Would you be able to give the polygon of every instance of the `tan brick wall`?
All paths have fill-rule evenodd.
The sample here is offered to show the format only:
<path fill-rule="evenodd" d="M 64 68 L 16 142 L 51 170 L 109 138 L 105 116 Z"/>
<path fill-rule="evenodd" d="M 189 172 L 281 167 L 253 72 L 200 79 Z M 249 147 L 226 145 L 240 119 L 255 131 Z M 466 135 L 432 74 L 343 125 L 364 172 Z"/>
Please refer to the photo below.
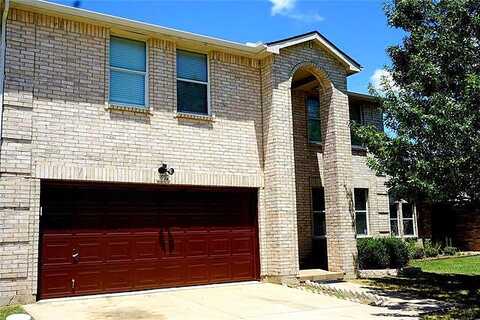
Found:
<path fill-rule="evenodd" d="M 262 169 L 263 163 L 261 98 L 259 64 L 257 60 L 239 58 L 225 53 L 209 52 L 211 109 L 214 116 L 211 122 L 176 118 L 176 92 L 175 43 L 161 39 L 148 39 L 149 79 L 149 100 L 150 114 L 106 110 L 108 93 L 108 59 L 109 29 L 36 14 L 12 10 L 7 28 L 7 62 L 3 142 L 0 163 L 0 196 L 2 200 L 0 211 L 0 226 L 2 230 L 0 241 L 0 296 L 30 296 L 36 292 L 38 248 L 39 178 L 142 182 L 157 183 L 156 169 L 164 162 L 175 168 L 177 172 L 169 183 L 259 187 L 263 186 Z"/>
<path fill-rule="evenodd" d="M 298 247 L 307 242 L 302 231 L 308 224 L 305 193 L 298 192 L 300 185 L 310 180 L 311 172 L 296 173 L 294 127 L 298 114 L 292 109 L 291 78 L 299 66 L 314 68 L 326 85 L 324 94 L 329 98 L 323 108 L 322 119 L 330 124 L 325 130 L 325 159 L 313 162 L 327 190 L 328 233 L 331 238 L 329 253 L 332 268 L 352 274 L 355 249 L 347 190 L 352 186 L 352 165 L 357 166 L 351 155 L 348 128 L 348 102 L 346 96 L 346 74 L 344 68 L 319 46 L 311 42 L 281 50 L 280 55 L 270 56 L 261 61 L 217 51 L 208 51 L 212 118 L 204 119 L 186 119 L 176 115 L 176 87 L 175 42 L 165 39 L 148 38 L 149 106 L 148 114 L 109 109 L 108 100 L 109 75 L 108 64 L 109 35 L 118 32 L 104 27 L 14 9 L 10 14 L 7 29 L 7 49 L 4 121 L 0 159 L 0 227 L 2 231 L 0 242 L 0 304 L 11 299 L 32 299 L 37 287 L 40 196 L 40 179 L 95 180 L 99 181 L 259 187 L 259 219 L 261 275 L 278 279 L 293 278 L 299 271 Z M 159 181 L 156 171 L 161 163 L 167 163 L 177 170 L 169 181 Z M 302 229 L 297 233 L 297 220 Z M 312 161 L 309 154 L 304 161 Z"/>
<path fill-rule="evenodd" d="M 295 165 L 296 183 L 297 215 L 299 250 L 299 257 L 301 264 L 308 265 L 311 259 L 312 251 L 313 215 L 311 205 L 311 187 L 321 187 L 324 180 L 324 157 L 322 145 L 309 143 L 308 136 L 308 128 L 307 109 L 305 104 L 306 92 L 297 90 L 292 92 L 292 97 L 294 132 Z M 388 198 L 384 184 L 385 178 L 379 177 L 367 166 L 365 152 L 352 151 L 352 188 L 365 188 L 369 190 L 368 209 L 368 215 L 369 235 L 374 236 L 389 235 Z M 378 110 L 367 110 L 364 117 L 366 124 L 373 124 L 381 128 L 381 115 Z M 322 133 L 326 130 L 325 122 L 322 120 Z"/>

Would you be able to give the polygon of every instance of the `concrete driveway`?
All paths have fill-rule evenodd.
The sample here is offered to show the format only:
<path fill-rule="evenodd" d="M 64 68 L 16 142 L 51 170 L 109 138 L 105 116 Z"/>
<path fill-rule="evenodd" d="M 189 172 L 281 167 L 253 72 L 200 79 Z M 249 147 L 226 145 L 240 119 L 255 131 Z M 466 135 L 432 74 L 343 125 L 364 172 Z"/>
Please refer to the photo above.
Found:
<path fill-rule="evenodd" d="M 365 305 L 318 294 L 267 283 L 244 283 L 232 285 L 195 287 L 183 289 L 150 291 L 110 296 L 104 296 L 48 300 L 25 306 L 26 311 L 30 313 L 35 320 L 88 320 L 92 319 L 99 320 L 169 320 L 186 319 L 233 320 L 241 319 L 256 320 L 274 320 L 293 319 L 297 320 L 342 319 L 412 319 L 413 314 L 402 314 L 397 310 L 391 310 L 384 308 Z"/>

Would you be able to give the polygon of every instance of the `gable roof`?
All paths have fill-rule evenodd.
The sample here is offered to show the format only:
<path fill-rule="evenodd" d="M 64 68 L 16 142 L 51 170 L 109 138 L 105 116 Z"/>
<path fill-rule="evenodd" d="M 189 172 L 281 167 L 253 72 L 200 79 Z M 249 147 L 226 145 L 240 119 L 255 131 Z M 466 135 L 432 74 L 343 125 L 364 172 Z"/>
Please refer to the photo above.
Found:
<path fill-rule="evenodd" d="M 314 41 L 318 43 L 329 52 L 346 67 L 350 74 L 356 73 L 361 71 L 362 66 L 352 58 L 336 46 L 321 34 L 317 31 L 313 31 L 307 33 L 271 42 L 267 43 L 267 51 L 278 54 L 281 49 L 302 43 L 310 41 Z"/>

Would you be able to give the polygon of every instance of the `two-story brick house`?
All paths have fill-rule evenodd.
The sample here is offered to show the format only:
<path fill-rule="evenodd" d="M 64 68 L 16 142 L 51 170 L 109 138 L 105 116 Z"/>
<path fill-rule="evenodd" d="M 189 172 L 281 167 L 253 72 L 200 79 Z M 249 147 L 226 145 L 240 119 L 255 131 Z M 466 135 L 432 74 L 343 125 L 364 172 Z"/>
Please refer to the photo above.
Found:
<path fill-rule="evenodd" d="M 166 287 L 260 279 L 284 282 L 294 280 L 301 268 L 323 267 L 355 277 L 356 236 L 390 234 L 391 218 L 384 177 L 378 177 L 366 165 L 366 152 L 351 139 L 349 119 L 382 126 L 382 119 L 370 97 L 347 92 L 347 77 L 360 71 L 360 65 L 317 32 L 265 44 L 246 45 L 35 0 L 3 1 L 2 60 L 4 89 L 1 95 L 0 213 L 0 302 Z"/>

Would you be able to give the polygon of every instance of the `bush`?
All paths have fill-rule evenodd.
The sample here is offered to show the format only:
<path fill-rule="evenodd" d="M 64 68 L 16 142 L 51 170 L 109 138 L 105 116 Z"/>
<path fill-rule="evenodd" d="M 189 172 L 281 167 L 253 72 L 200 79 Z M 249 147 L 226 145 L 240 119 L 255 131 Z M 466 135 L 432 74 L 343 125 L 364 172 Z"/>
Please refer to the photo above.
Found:
<path fill-rule="evenodd" d="M 406 242 L 407 246 L 410 260 L 411 259 L 421 259 L 425 257 L 425 255 L 424 248 L 415 240 L 409 240 Z"/>
<path fill-rule="evenodd" d="M 359 266 L 360 269 L 383 269 L 388 267 L 390 263 L 390 259 L 389 254 L 384 242 L 377 238 L 362 238 L 357 241 L 358 256 Z"/>
<path fill-rule="evenodd" d="M 425 256 L 428 257 L 436 257 L 440 254 L 441 250 L 440 244 L 434 243 L 430 240 L 426 240 L 424 244 L 424 248 Z"/>
<path fill-rule="evenodd" d="M 447 246 L 443 248 L 443 254 L 448 256 L 452 256 L 457 254 L 458 250 L 456 247 L 451 246 Z"/>
<path fill-rule="evenodd" d="M 384 242 L 388 252 L 390 259 L 390 265 L 389 263 L 390 268 L 401 268 L 407 265 L 409 260 L 409 253 L 406 242 L 401 239 L 393 237 L 386 238 L 382 238 L 383 242 Z"/>

